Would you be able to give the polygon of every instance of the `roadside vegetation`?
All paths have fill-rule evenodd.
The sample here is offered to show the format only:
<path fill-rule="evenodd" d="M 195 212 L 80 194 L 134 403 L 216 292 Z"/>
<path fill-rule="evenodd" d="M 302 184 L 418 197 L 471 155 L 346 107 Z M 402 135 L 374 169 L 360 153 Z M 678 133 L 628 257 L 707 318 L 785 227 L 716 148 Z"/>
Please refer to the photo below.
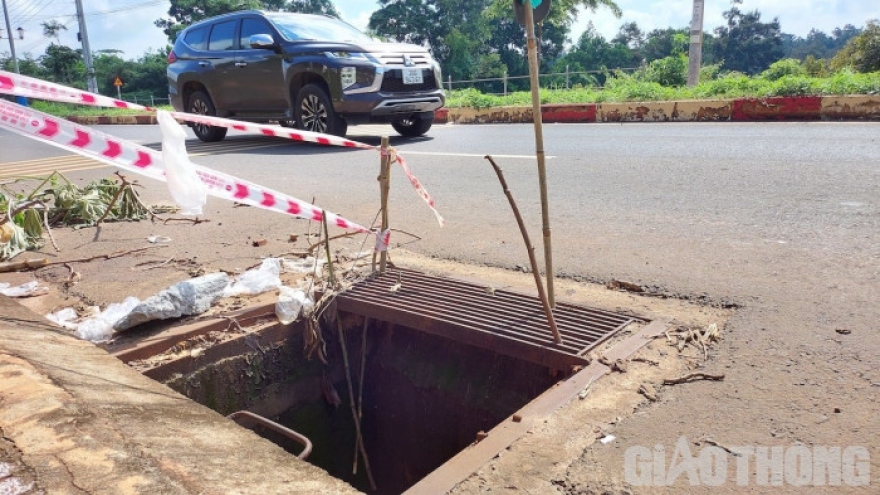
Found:
<path fill-rule="evenodd" d="M 541 102 L 545 104 L 566 104 L 641 101 L 663 101 L 720 98 L 824 95 L 880 95 L 880 72 L 858 73 L 846 68 L 826 77 L 811 76 L 802 71 L 796 60 L 782 60 L 760 75 L 752 77 L 736 72 L 706 77 L 715 67 L 704 68 L 700 83 L 695 88 L 682 85 L 664 85 L 655 80 L 656 73 L 643 69 L 631 74 L 616 71 L 607 75 L 604 87 L 585 87 L 578 85 L 570 89 L 546 88 L 541 91 Z M 503 106 L 531 105 L 531 93 L 527 91 L 514 92 L 504 95 L 483 93 L 475 88 L 447 92 L 447 108 L 471 107 L 476 109 Z"/>
<path fill-rule="evenodd" d="M 722 25 L 703 36 L 701 83 L 693 88 L 686 88 L 689 29 L 683 26 L 645 31 L 634 22 L 623 23 L 614 37 L 606 40 L 591 24 L 577 37 L 571 30 L 580 9 L 609 11 L 619 17 L 624 13 L 614 0 L 553 0 L 547 18 L 537 26 L 541 74 L 556 74 L 541 77 L 543 103 L 579 103 L 782 96 L 872 94 L 880 93 L 880 20 L 866 19 L 862 28 L 849 24 L 826 33 L 814 28 L 804 37 L 783 32 L 779 19 L 764 20 L 759 10 L 750 10 L 750 0 L 731 0 Z M 509 0 L 475 0 L 465 3 L 436 0 L 381 0 L 369 20 L 369 32 L 387 39 L 428 46 L 441 65 L 445 84 L 452 79 L 448 102 L 449 107 L 484 107 L 530 104 L 524 28 L 514 19 Z M 126 61 L 118 50 L 103 50 L 92 54 L 100 93 L 116 96 L 115 80 L 122 79 L 122 100 L 154 106 L 167 102 L 166 58 L 171 45 Z M 155 28 L 164 30 L 170 44 L 182 28 L 198 20 L 244 8 L 252 8 L 339 15 L 332 0 L 216 0 L 204 8 L 188 0 L 171 0 L 168 16 L 154 21 Z M 54 21 L 43 22 L 43 35 L 49 43 L 43 55 L 23 54 L 18 59 L 22 74 L 78 88 L 85 88 L 86 72 L 81 48 L 61 45 L 59 34 L 67 26 Z M 124 111 L 33 103 L 36 108 L 58 115 L 129 115 Z M 12 71 L 12 59 L 0 51 L 0 68 Z"/>

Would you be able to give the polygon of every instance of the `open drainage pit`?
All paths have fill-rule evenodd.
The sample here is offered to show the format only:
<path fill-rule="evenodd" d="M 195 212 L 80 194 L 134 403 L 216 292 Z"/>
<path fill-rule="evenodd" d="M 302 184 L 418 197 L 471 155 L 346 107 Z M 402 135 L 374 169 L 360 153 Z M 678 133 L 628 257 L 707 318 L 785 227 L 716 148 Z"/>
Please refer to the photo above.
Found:
<path fill-rule="evenodd" d="M 356 404 L 360 395 L 361 369 L 363 365 L 362 434 L 377 487 L 376 493 L 391 494 L 401 493 L 473 442 L 481 431 L 486 432 L 556 383 L 560 378 L 545 367 L 411 329 L 369 319 L 340 312 Z M 184 352 L 181 359 L 162 361 L 143 372 L 224 416 L 243 409 L 259 414 L 310 438 L 314 448 L 307 460 L 361 490 L 371 492 L 362 460 L 358 463 L 357 474 L 352 474 L 356 435 L 343 356 L 335 323 L 323 326 L 327 365 L 316 356 L 306 359 L 304 337 L 308 331 L 303 321 L 288 325 L 257 325 L 238 337 L 198 352 Z M 303 449 L 300 444 L 259 426 L 253 429 L 297 456 Z"/>
<path fill-rule="evenodd" d="M 417 484 L 413 490 L 432 494 L 465 477 L 528 430 L 529 420 L 550 413 L 608 369 L 600 364 L 590 365 L 568 380 L 570 372 L 587 364 L 586 354 L 593 350 L 608 354 L 614 336 L 642 327 L 638 336 L 628 337 L 630 352 L 647 342 L 644 333 L 660 324 L 621 314 L 562 303 L 553 310 L 564 344 L 552 345 L 549 329 L 535 298 L 508 291 L 486 291 L 483 286 L 402 270 L 394 274 L 370 277 L 337 296 L 317 326 L 301 320 L 289 325 L 278 324 L 272 303 L 213 320 L 117 341 L 108 350 L 144 374 L 225 415 L 241 411 L 257 414 L 309 438 L 313 449 L 307 460 L 363 491 L 372 492 L 362 455 L 353 469 L 357 437 L 355 416 L 360 415 L 362 438 L 379 493 L 400 493 Z M 303 451 L 302 445 L 258 426 L 252 428 L 297 456 Z M 491 439 L 461 452 L 491 430 Z"/>

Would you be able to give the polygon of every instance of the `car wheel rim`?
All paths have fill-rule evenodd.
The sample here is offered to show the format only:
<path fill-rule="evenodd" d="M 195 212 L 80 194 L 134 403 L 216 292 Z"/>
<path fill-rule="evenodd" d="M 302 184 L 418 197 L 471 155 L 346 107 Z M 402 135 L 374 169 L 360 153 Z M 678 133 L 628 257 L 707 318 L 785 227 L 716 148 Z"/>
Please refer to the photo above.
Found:
<path fill-rule="evenodd" d="M 205 101 L 199 99 L 195 99 L 192 104 L 192 113 L 202 115 L 208 115 L 208 107 Z M 208 126 L 204 124 L 196 124 L 193 128 L 196 134 L 201 135 L 206 135 L 208 131 Z"/>
<path fill-rule="evenodd" d="M 399 125 L 406 128 L 413 127 L 414 125 L 414 120 L 410 118 L 405 118 L 400 120 Z"/>
<path fill-rule="evenodd" d="M 305 97 L 301 104 L 302 124 L 305 129 L 314 132 L 324 133 L 327 129 L 327 110 L 323 103 L 317 95 L 310 94 Z"/>

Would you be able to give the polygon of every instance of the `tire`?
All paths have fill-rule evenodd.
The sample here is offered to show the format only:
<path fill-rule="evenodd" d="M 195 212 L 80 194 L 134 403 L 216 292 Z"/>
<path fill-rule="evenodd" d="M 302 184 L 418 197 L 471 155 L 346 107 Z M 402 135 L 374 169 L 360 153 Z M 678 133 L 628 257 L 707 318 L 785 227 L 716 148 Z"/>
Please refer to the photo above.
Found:
<path fill-rule="evenodd" d="M 407 137 L 418 137 L 424 135 L 431 127 L 433 123 L 433 115 L 429 118 L 423 117 L 418 115 L 414 115 L 393 121 L 391 125 L 400 135 Z"/>
<path fill-rule="evenodd" d="M 190 95 L 187 108 L 190 113 L 211 116 L 216 116 L 216 110 L 209 96 L 205 93 L 201 91 L 196 91 Z M 207 125 L 203 124 L 193 123 L 191 127 L 194 133 L 198 139 L 204 142 L 215 142 L 223 140 L 227 133 L 227 128 Z"/>
<path fill-rule="evenodd" d="M 329 134 L 344 137 L 347 131 L 347 122 L 337 115 L 325 90 L 317 84 L 307 84 L 297 94 L 295 108 L 295 119 L 297 128 L 308 131 Z"/>

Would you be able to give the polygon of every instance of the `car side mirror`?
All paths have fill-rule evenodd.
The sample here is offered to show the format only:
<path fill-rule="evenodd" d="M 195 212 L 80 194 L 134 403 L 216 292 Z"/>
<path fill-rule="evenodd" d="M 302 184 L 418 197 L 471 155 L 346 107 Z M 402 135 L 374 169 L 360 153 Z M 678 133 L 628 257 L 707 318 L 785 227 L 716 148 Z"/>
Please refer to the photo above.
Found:
<path fill-rule="evenodd" d="M 250 36 L 248 40 L 249 46 L 254 49 L 276 49 L 276 44 L 272 36 L 268 34 L 256 34 Z"/>

